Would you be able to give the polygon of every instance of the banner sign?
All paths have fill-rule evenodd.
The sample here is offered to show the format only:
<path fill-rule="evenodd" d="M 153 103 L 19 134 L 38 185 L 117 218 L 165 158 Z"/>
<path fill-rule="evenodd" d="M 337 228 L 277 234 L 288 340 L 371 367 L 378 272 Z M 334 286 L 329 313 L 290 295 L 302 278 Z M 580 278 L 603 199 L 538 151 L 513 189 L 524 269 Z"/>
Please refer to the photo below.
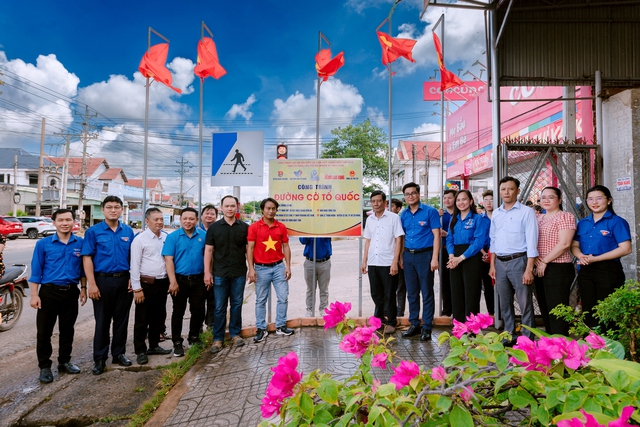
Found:
<path fill-rule="evenodd" d="M 213 133 L 212 140 L 212 169 L 211 186 L 263 186 L 264 138 L 264 133 L 260 131 L 249 131 L 247 132 L 223 133 Z"/>
<path fill-rule="evenodd" d="M 453 87 L 445 90 L 445 100 L 462 101 L 468 100 L 474 97 L 487 86 L 487 83 L 482 81 L 464 81 L 463 85 Z M 441 98 L 441 83 L 436 81 L 431 81 L 427 82 L 423 82 L 423 101 L 439 101 Z"/>
<path fill-rule="evenodd" d="M 362 159 L 325 159 L 303 160 L 276 160 L 269 161 L 269 194 L 280 204 L 276 219 L 286 225 L 290 236 L 313 236 L 317 237 L 348 236 L 360 236 L 362 220 Z"/>

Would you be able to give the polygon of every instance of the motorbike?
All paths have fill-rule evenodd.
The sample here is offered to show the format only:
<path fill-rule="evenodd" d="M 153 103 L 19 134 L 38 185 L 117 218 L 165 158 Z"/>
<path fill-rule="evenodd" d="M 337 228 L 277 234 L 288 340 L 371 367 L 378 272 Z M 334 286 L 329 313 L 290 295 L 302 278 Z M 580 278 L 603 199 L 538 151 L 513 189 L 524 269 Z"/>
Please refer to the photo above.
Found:
<path fill-rule="evenodd" d="M 27 266 L 23 264 L 16 264 L 5 268 L 5 273 L 0 280 L 0 314 L 1 318 L 0 327 L 0 332 L 9 330 L 15 326 L 21 314 L 23 307 L 23 302 L 26 297 L 25 290 L 29 287 L 26 275 Z"/>

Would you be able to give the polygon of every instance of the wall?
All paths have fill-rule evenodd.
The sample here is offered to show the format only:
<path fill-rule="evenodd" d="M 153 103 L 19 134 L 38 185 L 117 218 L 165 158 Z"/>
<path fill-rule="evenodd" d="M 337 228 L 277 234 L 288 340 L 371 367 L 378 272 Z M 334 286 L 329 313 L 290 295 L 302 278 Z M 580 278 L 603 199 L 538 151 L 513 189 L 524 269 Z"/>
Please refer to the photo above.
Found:
<path fill-rule="evenodd" d="M 638 261 L 640 257 L 637 232 L 640 219 L 640 172 L 640 89 L 632 89 L 616 94 L 603 102 L 603 184 L 611 190 L 614 201 L 614 206 L 616 213 L 627 220 L 630 226 L 633 246 L 632 253 L 622 259 L 626 277 L 638 280 Z M 618 191 L 619 186 L 625 178 L 631 178 L 631 189 Z"/>

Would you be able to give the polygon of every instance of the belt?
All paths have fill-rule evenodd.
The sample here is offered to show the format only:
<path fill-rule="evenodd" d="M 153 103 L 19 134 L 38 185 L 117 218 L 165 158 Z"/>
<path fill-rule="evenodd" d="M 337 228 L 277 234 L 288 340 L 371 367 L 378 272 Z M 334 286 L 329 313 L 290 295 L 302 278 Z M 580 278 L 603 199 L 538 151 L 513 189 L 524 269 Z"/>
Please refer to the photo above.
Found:
<path fill-rule="evenodd" d="M 262 263 L 254 262 L 254 266 L 255 265 L 266 267 L 273 267 L 282 263 L 284 261 L 282 260 L 279 261 L 271 263 Z"/>
<path fill-rule="evenodd" d="M 509 261 L 515 259 L 520 258 L 527 255 L 527 252 L 519 252 L 521 253 L 510 254 L 512 255 L 507 255 L 499 256 L 501 255 L 496 255 L 496 258 L 501 261 Z"/>
<path fill-rule="evenodd" d="M 434 248 L 432 247 L 425 247 L 427 248 L 417 249 L 412 249 L 406 248 L 403 250 L 412 254 L 416 254 L 424 252 L 430 251 Z"/>
<path fill-rule="evenodd" d="M 204 273 L 199 273 L 201 274 L 189 275 L 182 275 L 176 274 L 176 278 L 180 280 L 192 281 L 195 280 L 203 279 L 204 277 Z"/>
<path fill-rule="evenodd" d="M 315 262 L 318 263 L 322 263 L 327 261 L 330 260 L 330 256 L 322 259 L 316 259 Z M 313 262 L 313 259 L 308 257 L 304 257 L 308 260 Z"/>
<path fill-rule="evenodd" d="M 78 288 L 76 284 L 65 285 L 47 284 L 43 284 L 40 286 L 50 288 L 61 291 L 67 291 L 71 289 L 72 289 L 72 287 Z"/>
<path fill-rule="evenodd" d="M 122 272 L 108 273 L 98 272 L 94 272 L 94 276 L 103 277 L 128 277 L 130 273 L 128 272 L 130 271 L 120 271 Z"/>

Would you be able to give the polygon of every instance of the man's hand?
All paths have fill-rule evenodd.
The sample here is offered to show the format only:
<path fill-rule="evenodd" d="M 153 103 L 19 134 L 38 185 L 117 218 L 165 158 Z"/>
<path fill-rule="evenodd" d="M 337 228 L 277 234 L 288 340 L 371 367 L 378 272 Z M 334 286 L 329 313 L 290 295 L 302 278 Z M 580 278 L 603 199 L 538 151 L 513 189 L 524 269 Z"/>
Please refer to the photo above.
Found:
<path fill-rule="evenodd" d="M 390 275 L 393 276 L 397 274 L 398 274 L 398 264 L 397 262 L 392 264 L 390 268 Z"/>
<path fill-rule="evenodd" d="M 177 282 L 178 281 L 171 281 L 170 284 L 169 288 L 169 292 L 172 296 L 176 296 L 179 290 L 179 286 Z"/>
<path fill-rule="evenodd" d="M 287 264 L 287 267 L 285 269 L 285 280 L 289 280 L 291 277 L 291 270 L 289 266 Z"/>
<path fill-rule="evenodd" d="M 257 274 L 255 270 L 256 269 L 250 268 L 247 275 L 249 282 L 247 283 L 256 283 L 257 281 Z"/>
<path fill-rule="evenodd" d="M 87 301 L 87 292 L 86 288 L 81 288 L 79 299 L 82 307 L 83 306 L 84 306 Z"/>
<path fill-rule="evenodd" d="M 99 290 L 96 284 L 92 283 L 94 284 L 88 283 L 88 288 L 89 298 L 93 300 L 99 300 L 99 299 L 101 295 Z"/>
<path fill-rule="evenodd" d="M 363 263 L 361 267 L 361 270 L 362 274 L 367 274 L 367 264 L 365 263 Z"/>
<path fill-rule="evenodd" d="M 527 285 L 531 285 L 533 283 L 534 279 L 533 272 L 530 270 L 526 269 L 523 275 L 523 284 Z"/>
<path fill-rule="evenodd" d="M 40 309 L 41 307 L 41 302 L 40 298 L 38 294 L 34 292 L 34 293 L 31 294 L 30 302 L 30 306 L 35 309 Z"/>
<path fill-rule="evenodd" d="M 208 290 L 213 283 L 213 275 L 210 273 L 205 272 L 204 277 L 204 282 L 207 287 Z"/>
<path fill-rule="evenodd" d="M 134 295 L 134 300 L 136 304 L 139 304 L 144 302 L 144 292 L 141 290 L 140 290 L 133 293 Z"/>
<path fill-rule="evenodd" d="M 431 261 L 431 271 L 437 271 L 439 267 L 439 260 L 437 255 L 435 253 Z"/>
<path fill-rule="evenodd" d="M 496 271 L 494 266 L 491 266 L 489 270 L 488 274 L 494 281 L 496 278 Z"/>

